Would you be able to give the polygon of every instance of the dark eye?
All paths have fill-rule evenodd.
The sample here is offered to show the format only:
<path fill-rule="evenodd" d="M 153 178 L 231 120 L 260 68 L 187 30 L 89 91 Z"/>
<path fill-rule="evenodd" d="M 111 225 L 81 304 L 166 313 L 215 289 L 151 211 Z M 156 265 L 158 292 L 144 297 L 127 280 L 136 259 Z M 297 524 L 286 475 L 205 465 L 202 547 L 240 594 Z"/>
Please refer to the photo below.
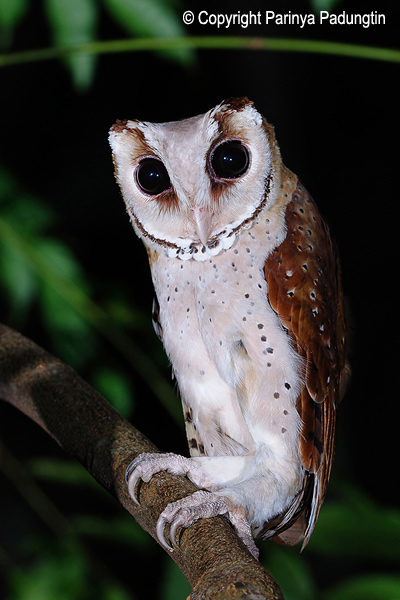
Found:
<path fill-rule="evenodd" d="M 245 146 L 240 141 L 227 141 L 216 147 L 211 157 L 211 165 L 216 177 L 226 179 L 233 179 L 241 177 L 248 170 L 249 160 L 249 155 Z"/>
<path fill-rule="evenodd" d="M 171 186 L 170 180 L 166 169 L 163 163 L 159 160 L 155 158 L 144 158 L 139 164 L 136 170 L 136 180 L 139 187 L 144 193 L 151 195 L 157 195 L 169 189 Z"/>

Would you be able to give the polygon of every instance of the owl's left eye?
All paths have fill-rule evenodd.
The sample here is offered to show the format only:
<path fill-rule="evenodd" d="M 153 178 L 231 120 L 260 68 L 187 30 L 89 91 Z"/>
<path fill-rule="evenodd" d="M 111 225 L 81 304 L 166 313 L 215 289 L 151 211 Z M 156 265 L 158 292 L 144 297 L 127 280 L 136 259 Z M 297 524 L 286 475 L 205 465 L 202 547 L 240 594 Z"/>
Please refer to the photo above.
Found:
<path fill-rule="evenodd" d="M 171 188 L 171 183 L 166 169 L 163 163 L 159 160 L 155 158 L 144 158 L 139 164 L 135 173 L 136 181 L 140 189 L 145 193 L 154 196 L 159 194 Z"/>
<path fill-rule="evenodd" d="M 211 156 L 210 163 L 213 171 L 217 178 L 226 179 L 236 179 L 245 174 L 248 169 L 249 163 L 249 153 L 246 147 L 239 141 L 233 140 L 229 140 L 218 145 L 214 150 Z"/>

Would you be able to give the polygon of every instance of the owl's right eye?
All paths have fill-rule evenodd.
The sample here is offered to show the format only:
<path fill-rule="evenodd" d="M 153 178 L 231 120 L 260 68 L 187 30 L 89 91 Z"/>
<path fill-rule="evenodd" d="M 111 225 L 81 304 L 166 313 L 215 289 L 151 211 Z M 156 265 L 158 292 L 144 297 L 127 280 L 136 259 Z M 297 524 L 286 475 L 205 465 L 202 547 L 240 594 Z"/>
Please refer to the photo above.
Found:
<path fill-rule="evenodd" d="M 144 158 L 139 164 L 135 173 L 136 181 L 139 187 L 144 193 L 155 196 L 171 188 L 171 183 L 166 169 L 163 163 L 159 160 L 155 158 Z"/>

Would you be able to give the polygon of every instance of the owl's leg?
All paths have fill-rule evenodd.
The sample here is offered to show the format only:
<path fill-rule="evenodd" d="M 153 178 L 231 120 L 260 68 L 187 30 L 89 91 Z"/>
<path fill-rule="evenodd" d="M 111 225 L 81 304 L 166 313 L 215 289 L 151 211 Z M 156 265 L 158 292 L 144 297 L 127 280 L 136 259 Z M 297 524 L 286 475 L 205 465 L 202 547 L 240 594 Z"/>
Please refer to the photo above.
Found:
<path fill-rule="evenodd" d="M 147 484 L 157 472 L 166 471 L 176 475 L 185 476 L 200 488 L 205 488 L 211 491 L 216 491 L 222 488 L 239 482 L 246 478 L 243 474 L 247 475 L 252 471 L 253 455 L 239 456 L 201 457 L 189 458 L 172 453 L 141 453 L 128 467 L 126 473 L 126 480 L 131 497 L 138 504 L 135 491 L 136 484 L 140 478 Z"/>
<path fill-rule="evenodd" d="M 168 505 L 160 515 L 157 525 L 157 534 L 160 542 L 167 548 L 172 550 L 165 539 L 164 532 L 166 524 L 171 524 L 169 536 L 172 543 L 176 547 L 176 532 L 178 527 L 188 527 L 199 519 L 222 515 L 227 515 L 237 533 L 254 557 L 258 559 L 258 550 L 253 540 L 251 529 L 245 508 L 231 499 L 222 490 L 218 492 L 218 488 L 241 479 L 240 474 L 251 457 L 247 456 L 237 457 L 221 457 L 217 462 L 224 466 L 219 469 L 217 485 L 204 466 L 214 463 L 214 472 L 215 468 L 214 459 L 200 458 L 188 458 L 171 453 L 162 454 L 142 453 L 128 467 L 126 474 L 129 492 L 133 500 L 138 503 L 135 491 L 136 484 L 140 478 L 145 482 L 149 482 L 153 475 L 159 472 L 164 471 L 187 477 L 199 487 L 206 488 L 212 491 L 201 490 L 189 496 Z"/>

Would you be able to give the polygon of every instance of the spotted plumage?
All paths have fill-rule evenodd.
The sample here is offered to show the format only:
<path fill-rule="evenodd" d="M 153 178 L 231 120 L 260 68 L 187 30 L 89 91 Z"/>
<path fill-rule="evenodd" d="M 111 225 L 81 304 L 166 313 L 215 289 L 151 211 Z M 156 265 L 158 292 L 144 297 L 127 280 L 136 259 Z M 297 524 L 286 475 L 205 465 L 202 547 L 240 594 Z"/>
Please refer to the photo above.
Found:
<path fill-rule="evenodd" d="M 110 132 L 116 174 L 134 229 L 146 246 L 156 295 L 152 320 L 171 360 L 180 391 L 191 459 L 171 454 L 139 455 L 128 468 L 127 479 L 132 497 L 136 500 L 135 485 L 139 478 L 147 482 L 160 469 L 187 476 L 201 489 L 192 496 L 167 506 L 159 519 L 158 538 L 166 545 L 163 527 L 170 522 L 170 539 L 174 545 L 177 526 L 188 526 L 199 518 L 226 514 L 253 555 L 258 555 L 252 536 L 265 538 L 277 536 L 286 544 L 307 543 L 316 523 L 329 478 L 334 453 L 336 409 L 344 389 L 347 375 L 345 323 L 338 260 L 326 225 L 300 180 L 283 165 L 273 130 L 246 98 L 224 102 L 205 114 L 178 122 L 159 124 L 136 121 L 119 121 Z"/>

